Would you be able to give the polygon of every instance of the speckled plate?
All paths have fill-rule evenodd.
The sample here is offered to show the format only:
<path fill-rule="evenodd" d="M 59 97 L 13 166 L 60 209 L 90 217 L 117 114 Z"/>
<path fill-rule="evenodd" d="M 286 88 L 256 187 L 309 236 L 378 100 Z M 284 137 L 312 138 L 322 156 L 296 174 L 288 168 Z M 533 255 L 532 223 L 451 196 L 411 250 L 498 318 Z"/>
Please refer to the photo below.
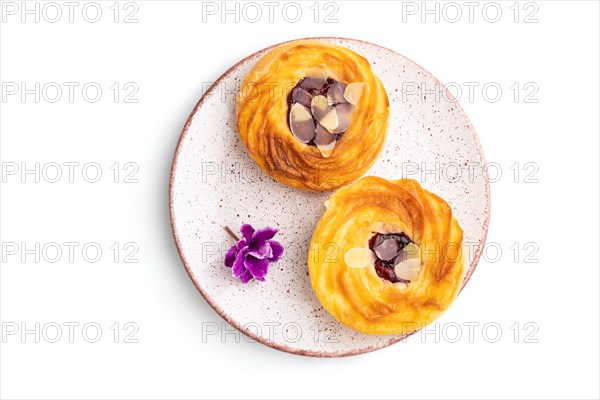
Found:
<path fill-rule="evenodd" d="M 201 294 L 226 321 L 253 339 L 280 350 L 303 355 L 327 357 L 355 355 L 385 347 L 404 339 L 398 335 L 366 335 L 353 331 L 337 322 L 320 304 L 311 287 L 307 265 L 308 249 L 313 230 L 324 209 L 323 203 L 331 193 L 312 193 L 285 187 L 264 174 L 248 155 L 237 134 L 235 118 L 235 93 L 244 77 L 259 58 L 267 52 L 268 48 L 250 55 L 225 72 L 203 96 L 193 111 L 182 132 L 173 161 L 170 186 L 170 213 L 175 240 L 185 268 Z M 388 49 L 358 40 L 341 38 L 320 38 L 353 50 L 368 59 L 387 90 L 390 102 L 390 126 L 386 144 L 378 160 L 367 174 L 392 179 L 404 177 L 416 179 L 426 188 L 442 196 L 451 206 L 463 230 L 470 266 L 465 282 L 470 278 L 480 257 L 487 233 L 490 208 L 489 181 L 483 172 L 485 161 L 477 135 L 459 104 L 439 81 L 416 63 Z M 234 243 L 222 227 L 228 226 L 237 231 L 244 222 L 257 227 L 269 225 L 280 227 L 277 238 L 287 248 L 284 257 L 271 267 L 264 283 L 253 281 L 245 285 L 231 277 L 231 270 L 223 265 L 225 252 Z"/>

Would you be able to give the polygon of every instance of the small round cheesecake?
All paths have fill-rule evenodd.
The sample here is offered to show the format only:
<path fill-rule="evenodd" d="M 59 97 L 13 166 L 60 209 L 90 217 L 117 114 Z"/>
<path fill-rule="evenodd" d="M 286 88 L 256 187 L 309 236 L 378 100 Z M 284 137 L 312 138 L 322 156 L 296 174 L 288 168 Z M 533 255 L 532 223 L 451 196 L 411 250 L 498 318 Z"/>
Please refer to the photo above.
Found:
<path fill-rule="evenodd" d="M 336 189 L 360 178 L 374 163 L 383 148 L 389 122 L 389 102 L 384 87 L 366 59 L 349 49 L 320 40 L 298 40 L 276 46 L 263 56 L 246 76 L 237 95 L 236 119 L 239 135 L 250 155 L 263 171 L 276 180 L 288 186 L 305 190 L 324 191 Z"/>
<path fill-rule="evenodd" d="M 421 188 L 418 182 L 409 179 L 391 180 L 369 176 L 336 191 L 326 202 L 326 210 L 317 225 L 312 238 L 308 260 L 311 283 L 318 298 L 326 310 L 342 323 L 352 329 L 366 334 L 406 334 L 422 328 L 440 316 L 450 305 L 460 290 L 466 272 L 462 248 L 463 233 L 448 204 L 440 197 Z"/>

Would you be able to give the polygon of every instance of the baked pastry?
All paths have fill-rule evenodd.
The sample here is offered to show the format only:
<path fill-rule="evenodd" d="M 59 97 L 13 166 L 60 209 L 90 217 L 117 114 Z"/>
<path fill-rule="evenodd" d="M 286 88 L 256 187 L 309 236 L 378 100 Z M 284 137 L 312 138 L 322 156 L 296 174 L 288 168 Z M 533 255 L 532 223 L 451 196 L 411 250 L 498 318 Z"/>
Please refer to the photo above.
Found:
<path fill-rule="evenodd" d="M 460 290 L 465 270 L 462 254 L 463 233 L 448 204 L 438 196 L 425 190 L 414 180 L 405 179 L 393 181 L 369 176 L 338 190 L 325 203 L 326 209 L 317 226 L 312 239 L 308 263 L 312 285 L 321 303 L 338 321 L 355 330 L 369 334 L 405 334 L 421 328 L 441 315 L 449 306 Z"/>
<path fill-rule="evenodd" d="M 389 120 L 389 104 L 386 92 L 380 80 L 374 74 L 368 61 L 351 50 L 320 40 L 298 40 L 276 46 L 259 60 L 245 78 L 238 93 L 236 115 L 239 134 L 250 155 L 265 172 L 276 180 L 288 186 L 301 189 L 321 191 L 336 189 L 361 177 L 376 160 L 383 147 Z"/>

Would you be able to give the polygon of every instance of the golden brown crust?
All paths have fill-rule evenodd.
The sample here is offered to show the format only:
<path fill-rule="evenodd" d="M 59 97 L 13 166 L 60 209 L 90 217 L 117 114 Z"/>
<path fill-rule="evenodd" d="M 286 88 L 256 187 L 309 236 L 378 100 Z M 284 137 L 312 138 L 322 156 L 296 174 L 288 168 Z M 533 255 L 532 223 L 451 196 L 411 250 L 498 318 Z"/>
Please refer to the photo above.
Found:
<path fill-rule="evenodd" d="M 308 262 L 312 286 L 324 307 L 339 321 L 352 329 L 368 334 L 400 334 L 412 332 L 433 321 L 445 311 L 457 295 L 461 286 L 464 270 L 462 251 L 463 234 L 448 204 L 438 196 L 423 189 L 416 181 L 406 179 L 391 181 L 376 177 L 365 177 L 333 194 L 326 203 L 326 210 L 319 222 L 312 239 Z M 422 266 L 417 278 L 404 288 L 380 278 L 372 265 L 364 268 L 349 268 L 344 261 L 344 255 L 350 248 L 365 247 L 373 232 L 394 233 L 403 231 L 420 246 Z M 330 250 L 333 245 L 335 254 Z"/>
<path fill-rule="evenodd" d="M 238 130 L 241 138 L 249 153 L 263 171 L 281 183 L 299 189 L 323 191 L 335 189 L 355 180 L 364 174 L 376 160 L 384 145 L 389 116 L 389 102 L 382 83 L 373 73 L 367 60 L 349 49 L 318 40 L 299 40 L 277 46 L 259 60 L 245 78 L 238 93 L 236 114 Z M 357 106 L 358 110 L 350 127 L 336 144 L 332 154 L 325 159 L 317 148 L 299 142 L 291 133 L 288 123 L 288 95 L 297 83 L 315 68 L 326 68 L 333 79 L 345 82 L 365 82 L 365 88 Z"/>

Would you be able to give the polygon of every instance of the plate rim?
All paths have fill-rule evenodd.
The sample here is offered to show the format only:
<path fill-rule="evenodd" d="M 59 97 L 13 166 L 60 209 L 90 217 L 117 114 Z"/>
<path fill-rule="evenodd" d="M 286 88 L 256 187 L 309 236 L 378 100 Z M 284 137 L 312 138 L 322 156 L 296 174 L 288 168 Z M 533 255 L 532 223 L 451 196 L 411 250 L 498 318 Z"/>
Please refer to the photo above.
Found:
<path fill-rule="evenodd" d="M 234 64 L 215 80 L 200 98 L 188 117 L 178 139 L 172 161 L 169 179 L 169 194 L 168 198 L 170 223 L 176 248 L 187 274 L 200 294 L 219 316 L 236 329 L 253 340 L 267 346 L 287 353 L 304 356 L 323 358 L 334 358 L 354 356 L 371 352 L 388 347 L 403 340 L 419 331 L 394 336 L 389 340 L 357 350 L 331 352 L 297 349 L 287 345 L 278 343 L 259 336 L 250 330 L 244 329 L 242 325 L 229 316 L 201 287 L 195 278 L 183 252 L 175 221 L 173 200 L 174 178 L 182 143 L 188 132 L 190 126 L 195 115 L 214 88 L 218 85 L 243 63 L 261 53 L 266 52 L 280 45 L 300 40 L 341 40 L 361 43 L 376 47 L 390 52 L 401 57 L 418 68 L 443 88 L 447 97 L 466 121 L 473 140 L 483 163 L 487 164 L 481 143 L 470 119 L 458 101 L 443 83 L 426 69 L 407 57 L 389 48 L 370 42 L 359 39 L 333 36 L 316 36 L 288 40 L 268 46 L 252 53 Z M 489 178 L 484 175 L 486 186 L 486 205 L 484 213 L 482 244 L 476 252 L 463 281 L 459 294 L 462 292 L 475 270 L 483 252 L 487 238 L 489 228 L 491 205 L 491 194 Z"/>

